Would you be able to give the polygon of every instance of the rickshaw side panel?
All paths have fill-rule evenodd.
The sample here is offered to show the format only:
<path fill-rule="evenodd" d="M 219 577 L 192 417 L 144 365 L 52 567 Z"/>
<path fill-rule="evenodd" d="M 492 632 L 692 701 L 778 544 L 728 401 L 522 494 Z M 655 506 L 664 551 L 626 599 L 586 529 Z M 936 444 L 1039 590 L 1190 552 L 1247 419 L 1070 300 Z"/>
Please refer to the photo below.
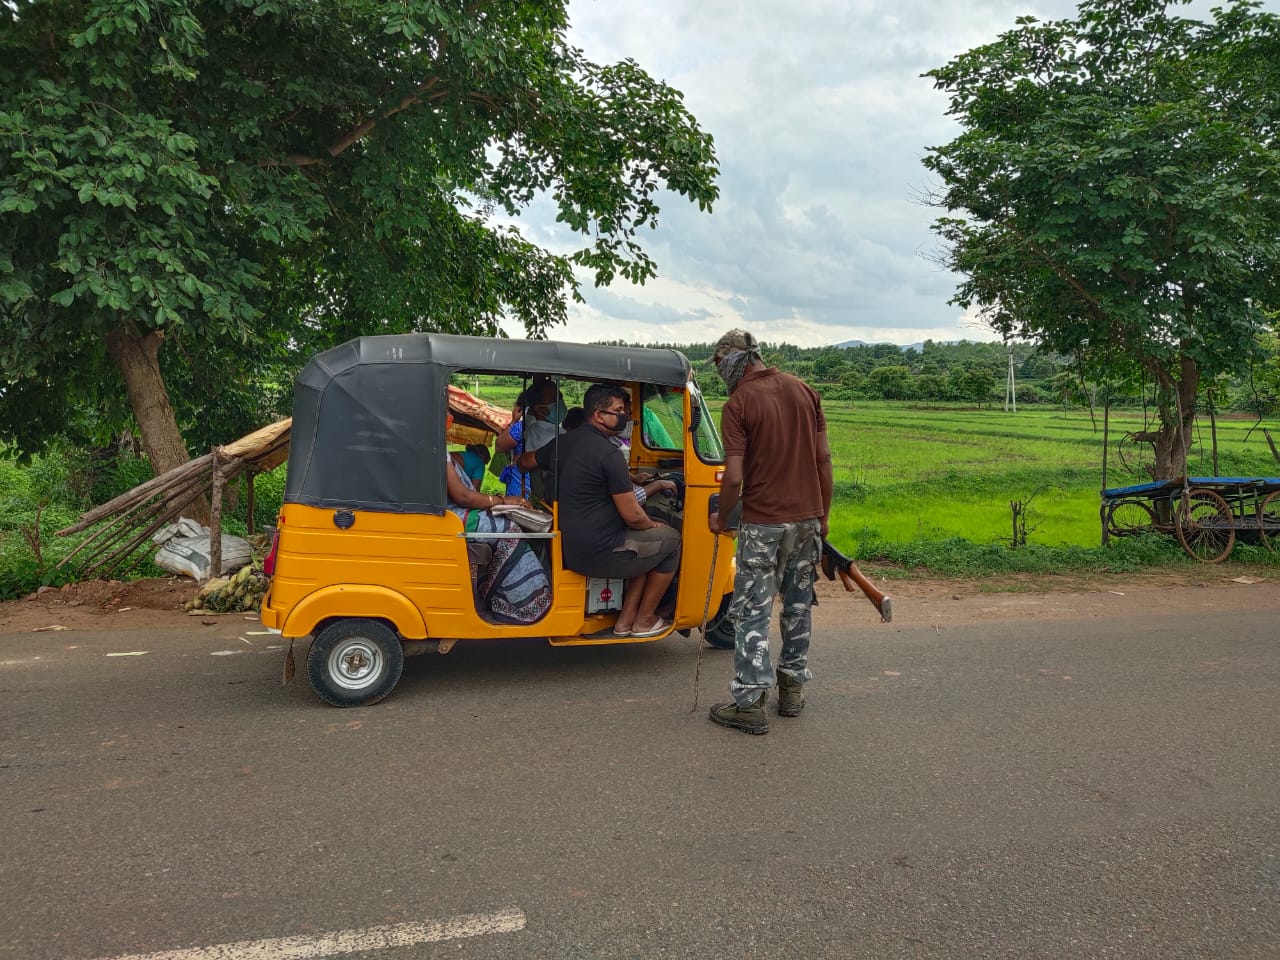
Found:
<path fill-rule="evenodd" d="M 404 639 L 426 639 L 426 625 L 421 613 L 407 597 L 393 590 L 378 585 L 357 583 L 325 587 L 308 595 L 290 609 L 282 628 L 282 635 L 286 637 L 301 637 L 315 633 L 318 625 L 332 619 L 357 617 L 387 621 Z"/>
<path fill-rule="evenodd" d="M 367 617 L 388 620 L 405 639 L 445 638 L 462 639 L 533 637 L 576 634 L 584 628 L 586 578 L 562 568 L 559 537 L 551 541 L 554 574 L 552 605 L 546 616 L 534 624 L 494 624 L 483 619 L 476 611 L 462 522 L 452 513 L 437 515 L 354 512 L 354 523 L 346 530 L 335 527 L 331 510 L 286 503 L 277 522 L 279 537 L 274 576 L 261 610 L 263 623 L 290 637 L 307 636 L 320 623 L 335 617 Z"/>
<path fill-rule="evenodd" d="M 285 636 L 306 636 L 319 623 L 332 617 L 369 616 L 392 621 L 402 636 L 416 639 L 450 634 L 439 632 L 474 615 L 466 578 L 458 578 L 467 565 L 465 542 L 457 536 L 461 528 L 455 516 L 354 512 L 354 523 L 346 530 L 336 527 L 332 510 L 285 503 L 277 522 L 279 541 L 275 570 L 262 610 L 264 624 L 283 630 Z M 387 599 L 388 609 L 372 605 L 375 598 Z"/>
<path fill-rule="evenodd" d="M 728 536 L 716 537 L 709 532 L 708 520 L 711 497 L 719 493 L 719 484 L 709 485 L 718 470 L 691 458 L 685 477 L 695 476 L 694 484 L 686 481 L 680 581 L 674 624 L 677 629 L 696 628 L 702 626 L 705 609 L 708 619 L 716 614 L 723 596 L 732 593 L 734 584 L 736 541 Z M 711 577 L 713 557 L 715 562 L 714 578 Z M 711 584 L 708 605 L 708 580 Z M 698 476 L 705 470 L 709 477 Z"/>

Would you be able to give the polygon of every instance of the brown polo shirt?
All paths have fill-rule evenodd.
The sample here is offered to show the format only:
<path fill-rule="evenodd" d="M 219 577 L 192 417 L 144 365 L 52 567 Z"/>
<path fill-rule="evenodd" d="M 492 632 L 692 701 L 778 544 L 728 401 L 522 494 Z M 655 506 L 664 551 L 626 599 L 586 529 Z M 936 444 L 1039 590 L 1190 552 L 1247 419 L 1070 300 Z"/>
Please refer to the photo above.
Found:
<path fill-rule="evenodd" d="M 818 435 L 827 431 L 819 395 L 804 382 L 771 366 L 762 370 L 747 371 L 723 409 L 721 421 L 726 455 L 742 455 L 744 476 L 742 492 L 743 521 L 762 524 L 783 523 L 823 517 L 824 511 L 817 462 Z"/>

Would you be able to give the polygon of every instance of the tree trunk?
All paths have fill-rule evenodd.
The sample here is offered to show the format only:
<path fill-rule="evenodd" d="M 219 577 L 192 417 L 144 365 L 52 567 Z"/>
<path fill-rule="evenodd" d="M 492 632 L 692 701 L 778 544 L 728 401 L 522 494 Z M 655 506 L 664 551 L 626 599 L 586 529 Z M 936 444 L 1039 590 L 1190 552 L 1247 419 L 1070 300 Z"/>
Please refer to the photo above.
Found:
<path fill-rule="evenodd" d="M 138 338 L 120 329 L 107 333 L 106 346 L 109 355 L 123 376 L 129 401 L 141 435 L 143 448 L 156 476 L 187 462 L 190 458 L 185 443 L 177 425 L 160 369 L 158 356 L 164 332 L 153 330 Z M 208 523 L 208 502 L 203 497 L 192 504 L 189 514 L 201 523 Z"/>
<path fill-rule="evenodd" d="M 1176 381 L 1166 369 L 1154 363 L 1148 363 L 1147 368 L 1155 377 L 1159 393 L 1158 405 L 1161 427 L 1154 437 L 1154 462 L 1151 470 L 1152 480 L 1179 479 L 1187 474 L 1187 456 L 1192 438 L 1199 379 L 1198 365 L 1191 358 L 1184 356 L 1180 358 L 1180 376 Z"/>

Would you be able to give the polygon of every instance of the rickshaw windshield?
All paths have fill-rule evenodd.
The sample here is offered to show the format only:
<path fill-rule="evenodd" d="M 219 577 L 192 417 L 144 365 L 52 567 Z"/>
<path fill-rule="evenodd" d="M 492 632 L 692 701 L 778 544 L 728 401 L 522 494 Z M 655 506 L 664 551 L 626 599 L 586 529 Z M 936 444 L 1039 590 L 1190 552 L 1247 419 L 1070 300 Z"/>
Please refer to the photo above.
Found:
<path fill-rule="evenodd" d="M 654 385 L 646 385 L 642 387 L 643 402 L 640 425 L 643 431 L 643 443 L 650 449 L 666 451 L 683 451 L 684 392 L 679 387 L 661 387 Z"/>
<path fill-rule="evenodd" d="M 706 405 L 700 392 L 694 383 L 690 382 L 687 389 L 689 393 L 692 425 L 691 430 L 695 451 L 701 461 L 708 463 L 723 463 L 725 458 L 724 448 L 714 423 L 714 419 Z"/>

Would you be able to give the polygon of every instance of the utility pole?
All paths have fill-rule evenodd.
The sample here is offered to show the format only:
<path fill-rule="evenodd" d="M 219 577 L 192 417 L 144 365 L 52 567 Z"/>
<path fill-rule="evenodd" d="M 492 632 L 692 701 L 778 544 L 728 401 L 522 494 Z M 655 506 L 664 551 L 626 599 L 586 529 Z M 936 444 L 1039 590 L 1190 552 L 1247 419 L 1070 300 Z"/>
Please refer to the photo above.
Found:
<path fill-rule="evenodd" d="M 1006 344 L 1008 351 L 1008 364 L 1006 386 L 1005 403 L 1004 408 L 1006 412 L 1016 412 L 1016 387 L 1014 365 L 1014 357 L 1011 345 Z"/>

